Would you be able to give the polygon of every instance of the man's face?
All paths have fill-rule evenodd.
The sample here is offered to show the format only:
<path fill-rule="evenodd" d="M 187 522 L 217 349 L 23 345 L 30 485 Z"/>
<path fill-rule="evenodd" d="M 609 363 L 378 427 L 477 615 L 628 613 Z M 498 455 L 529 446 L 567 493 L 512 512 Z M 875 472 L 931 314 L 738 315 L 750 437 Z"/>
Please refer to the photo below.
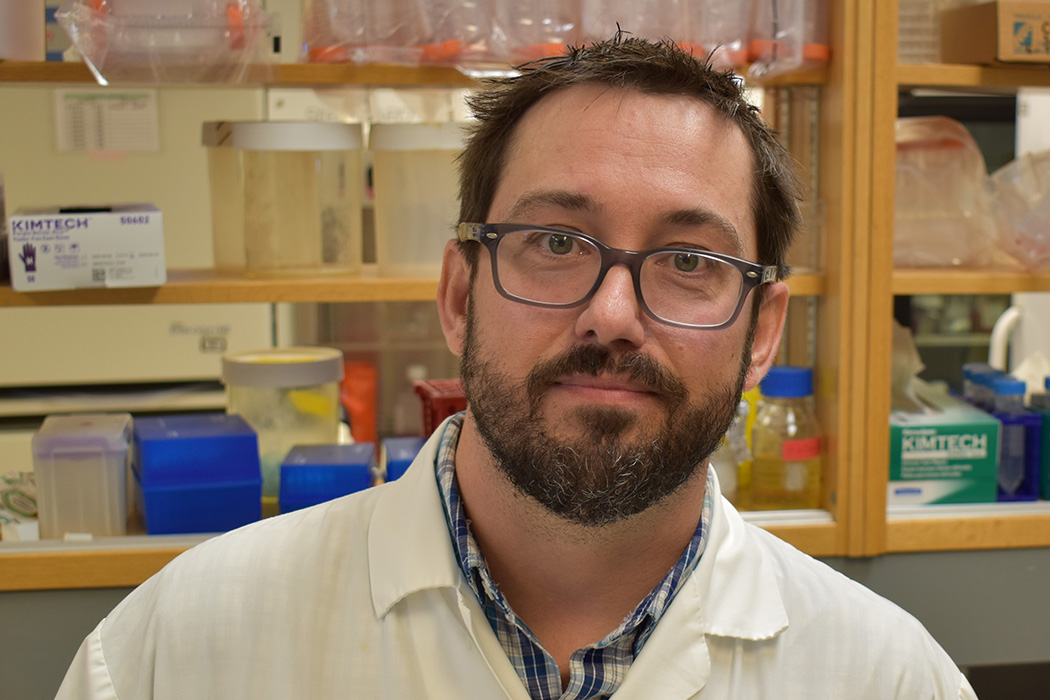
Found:
<path fill-rule="evenodd" d="M 705 461 L 732 419 L 742 388 L 754 385 L 766 370 L 779 339 L 787 288 L 775 284 L 772 308 L 752 327 L 749 304 L 733 326 L 715 331 L 672 327 L 645 316 L 636 297 L 630 272 L 624 265 L 611 268 L 600 288 L 584 306 L 567 309 L 537 308 L 505 299 L 494 289 L 488 255 L 482 252 L 467 311 L 456 324 L 445 323 L 451 349 L 462 353 L 470 417 L 498 467 L 518 490 L 569 520 L 593 526 L 620 520 L 654 506 L 692 477 L 702 476 Z M 614 247 L 636 251 L 659 246 L 695 247 L 755 260 L 756 244 L 751 208 L 752 158 L 743 134 L 700 101 L 582 84 L 550 95 L 533 107 L 518 126 L 487 221 L 551 226 L 587 233 Z M 750 351 L 754 338 L 757 362 Z"/>

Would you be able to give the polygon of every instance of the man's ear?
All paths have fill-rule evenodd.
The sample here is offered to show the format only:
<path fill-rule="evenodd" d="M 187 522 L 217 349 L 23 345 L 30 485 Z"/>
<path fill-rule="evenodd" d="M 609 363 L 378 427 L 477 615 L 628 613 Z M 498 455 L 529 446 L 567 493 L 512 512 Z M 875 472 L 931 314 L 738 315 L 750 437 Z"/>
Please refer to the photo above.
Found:
<path fill-rule="evenodd" d="M 462 355 L 466 328 L 467 310 L 470 291 L 471 272 L 470 265 L 459 248 L 457 241 L 454 239 L 447 242 L 445 249 L 437 296 L 438 313 L 448 348 L 457 356 Z"/>
<path fill-rule="evenodd" d="M 745 390 L 749 390 L 758 385 L 774 361 L 778 350 L 785 323 L 789 294 L 787 284 L 781 281 L 766 285 L 755 292 L 762 292 L 756 324 L 751 360 L 745 383 Z"/>

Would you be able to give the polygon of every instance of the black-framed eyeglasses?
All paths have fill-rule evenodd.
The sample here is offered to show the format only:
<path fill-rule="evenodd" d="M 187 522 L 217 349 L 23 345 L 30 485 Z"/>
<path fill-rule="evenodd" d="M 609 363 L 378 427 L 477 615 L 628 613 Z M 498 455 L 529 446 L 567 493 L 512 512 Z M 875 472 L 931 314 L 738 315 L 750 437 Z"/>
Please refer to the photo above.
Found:
<path fill-rule="evenodd" d="M 778 280 L 777 267 L 762 265 L 719 253 L 682 247 L 660 247 L 639 251 L 612 248 L 587 234 L 549 227 L 509 223 L 490 224 L 461 223 L 458 228 L 458 240 L 479 242 L 489 250 L 494 284 L 501 295 L 517 302 L 547 308 L 570 308 L 586 303 L 600 287 L 609 269 L 620 263 L 631 269 L 636 296 L 641 307 L 651 318 L 669 325 L 686 328 L 721 329 L 734 323 L 749 292 L 757 286 Z"/>

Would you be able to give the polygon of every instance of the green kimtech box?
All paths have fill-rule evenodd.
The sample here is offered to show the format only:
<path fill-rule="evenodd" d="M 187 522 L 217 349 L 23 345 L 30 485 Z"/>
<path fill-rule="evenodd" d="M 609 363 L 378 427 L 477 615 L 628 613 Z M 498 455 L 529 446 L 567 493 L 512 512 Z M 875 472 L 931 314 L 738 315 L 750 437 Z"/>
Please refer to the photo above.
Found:
<path fill-rule="evenodd" d="M 887 498 L 888 505 L 903 505 L 992 502 L 996 501 L 996 481 L 999 454 L 1000 422 L 987 413 L 928 385 L 920 384 L 916 391 L 917 396 L 930 409 L 923 413 L 895 411 L 890 414 L 891 439 L 890 452 L 890 469 Z"/>

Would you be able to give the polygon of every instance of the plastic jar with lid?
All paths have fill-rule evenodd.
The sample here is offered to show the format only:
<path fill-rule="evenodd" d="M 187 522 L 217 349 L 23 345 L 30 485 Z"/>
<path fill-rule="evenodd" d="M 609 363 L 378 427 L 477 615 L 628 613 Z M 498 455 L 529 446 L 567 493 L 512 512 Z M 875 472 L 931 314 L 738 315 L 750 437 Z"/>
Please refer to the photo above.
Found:
<path fill-rule="evenodd" d="M 360 271 L 362 251 L 362 219 L 363 171 L 360 160 L 362 141 L 361 125 L 323 122 L 240 122 L 233 125 L 231 144 L 240 152 L 243 190 L 245 254 L 246 272 L 262 276 L 336 274 L 352 274 Z"/>
<path fill-rule="evenodd" d="M 821 504 L 822 461 L 820 428 L 813 405 L 811 367 L 773 366 L 761 383 L 755 422 L 752 430 L 751 507 L 758 510 L 819 508 Z"/>
<path fill-rule="evenodd" d="M 279 489 L 280 465 L 291 447 L 298 444 L 335 444 L 339 437 L 339 383 L 343 376 L 343 354 L 337 349 L 318 347 L 288 347 L 229 354 L 223 357 L 223 380 L 227 390 L 227 412 L 241 415 L 257 433 L 263 479 L 264 514 L 268 514 L 267 502 L 275 508 Z"/>
<path fill-rule="evenodd" d="M 462 123 L 449 122 L 437 124 L 374 124 L 370 130 L 369 143 L 373 158 L 377 266 L 380 276 L 436 278 L 440 271 L 445 244 L 453 236 L 459 213 L 458 182 L 455 160 L 463 148 L 465 132 Z"/>

